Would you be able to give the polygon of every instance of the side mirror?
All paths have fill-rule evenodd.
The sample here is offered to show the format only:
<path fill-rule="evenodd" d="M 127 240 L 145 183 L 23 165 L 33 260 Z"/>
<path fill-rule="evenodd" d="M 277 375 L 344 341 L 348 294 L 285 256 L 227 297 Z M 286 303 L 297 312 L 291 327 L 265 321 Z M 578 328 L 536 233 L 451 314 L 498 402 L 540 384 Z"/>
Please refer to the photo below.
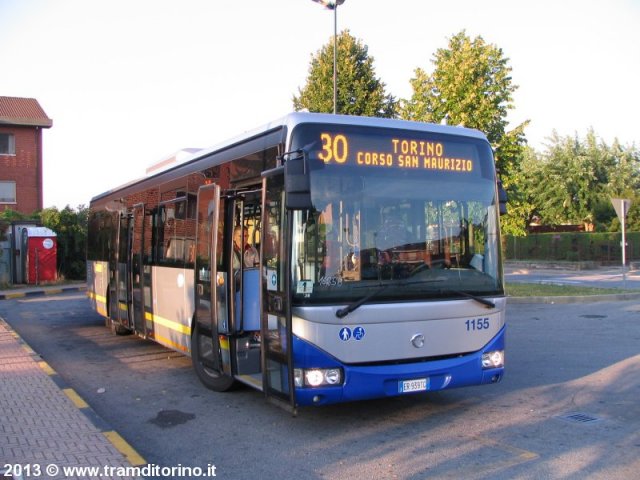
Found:
<path fill-rule="evenodd" d="M 311 170 L 316 170 L 324 167 L 324 163 L 319 159 L 310 159 L 307 153 L 303 150 L 293 151 L 282 155 L 285 159 L 284 168 L 284 178 L 286 197 L 285 203 L 287 209 L 311 209 L 313 205 L 311 201 L 310 174 Z"/>

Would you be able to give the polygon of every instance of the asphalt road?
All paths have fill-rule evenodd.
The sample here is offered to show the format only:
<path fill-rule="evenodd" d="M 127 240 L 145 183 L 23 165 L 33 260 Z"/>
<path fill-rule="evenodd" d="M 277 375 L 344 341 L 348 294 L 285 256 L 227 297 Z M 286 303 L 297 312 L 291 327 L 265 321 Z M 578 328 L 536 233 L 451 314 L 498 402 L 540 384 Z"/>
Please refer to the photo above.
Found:
<path fill-rule="evenodd" d="M 149 462 L 164 466 L 216 466 L 216 479 L 415 479 L 448 478 L 491 479 L 637 479 L 640 465 L 640 305 L 634 302 L 558 305 L 517 304 L 508 307 L 507 374 L 501 384 L 317 408 L 304 408 L 296 418 L 265 402 L 261 393 L 244 387 L 225 394 L 210 392 L 200 385 L 187 358 L 140 338 L 112 336 L 81 293 L 0 301 L 0 315 L 109 423 Z"/>
<path fill-rule="evenodd" d="M 601 288 L 622 289 L 640 289 L 640 271 L 626 269 L 623 276 L 622 267 L 603 267 L 591 270 L 571 270 L 523 267 L 516 264 L 506 264 L 505 269 L 505 278 L 507 282 L 515 282 L 560 285 L 575 285 Z"/>

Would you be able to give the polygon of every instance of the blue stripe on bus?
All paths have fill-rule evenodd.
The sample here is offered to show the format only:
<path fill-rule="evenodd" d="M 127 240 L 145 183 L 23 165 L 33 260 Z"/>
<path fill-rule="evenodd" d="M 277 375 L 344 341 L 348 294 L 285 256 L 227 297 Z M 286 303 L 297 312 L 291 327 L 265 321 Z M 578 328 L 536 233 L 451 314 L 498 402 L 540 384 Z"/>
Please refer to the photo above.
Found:
<path fill-rule="evenodd" d="M 369 366 L 352 366 L 342 364 L 329 355 L 303 340 L 294 336 L 294 364 L 296 368 L 319 368 L 342 367 L 345 375 L 344 387 L 310 388 L 296 388 L 296 400 L 299 405 L 319 405 L 340 402 L 379 398 L 398 395 L 398 381 L 429 378 L 429 391 L 491 383 L 502 377 L 504 368 L 482 370 L 482 353 L 495 350 L 504 350 L 505 327 L 503 327 L 493 339 L 481 350 L 464 356 L 446 359 L 420 362 Z"/>

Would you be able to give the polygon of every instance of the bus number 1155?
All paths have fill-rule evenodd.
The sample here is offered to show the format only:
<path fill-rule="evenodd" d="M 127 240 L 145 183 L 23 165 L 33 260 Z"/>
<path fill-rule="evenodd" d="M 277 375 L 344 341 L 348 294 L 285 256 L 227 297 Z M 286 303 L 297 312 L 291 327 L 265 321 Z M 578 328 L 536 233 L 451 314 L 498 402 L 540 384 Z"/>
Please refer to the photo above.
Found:
<path fill-rule="evenodd" d="M 489 318 L 480 318 L 478 319 L 474 319 L 466 320 L 465 324 L 467 331 L 485 330 L 489 329 L 490 325 Z"/>

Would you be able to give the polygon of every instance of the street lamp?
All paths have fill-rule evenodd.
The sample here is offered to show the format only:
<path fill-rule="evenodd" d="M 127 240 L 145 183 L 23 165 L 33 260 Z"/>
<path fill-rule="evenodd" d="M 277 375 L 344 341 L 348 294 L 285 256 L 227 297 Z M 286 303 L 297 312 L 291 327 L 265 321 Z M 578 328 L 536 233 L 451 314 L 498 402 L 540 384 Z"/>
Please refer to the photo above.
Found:
<path fill-rule="evenodd" d="M 345 2 L 345 0 L 311 0 L 322 5 L 326 8 L 334 11 L 334 41 L 333 70 L 333 113 L 336 114 L 337 112 L 337 7 Z"/>

